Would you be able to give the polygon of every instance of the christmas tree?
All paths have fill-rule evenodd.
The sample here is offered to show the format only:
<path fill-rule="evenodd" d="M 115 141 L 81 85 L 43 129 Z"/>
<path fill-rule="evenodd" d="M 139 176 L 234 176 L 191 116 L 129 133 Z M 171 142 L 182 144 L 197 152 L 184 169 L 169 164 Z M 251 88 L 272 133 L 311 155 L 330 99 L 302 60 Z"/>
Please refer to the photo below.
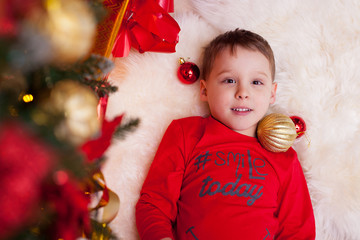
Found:
<path fill-rule="evenodd" d="M 102 56 L 89 53 L 94 41 L 97 23 L 107 14 L 101 1 L 71 0 L 0 0 L 0 181 L 2 188 L 0 218 L 0 239 L 76 239 L 82 237 L 90 239 L 112 239 L 111 229 L 107 225 L 108 221 L 98 221 L 99 210 L 114 198 L 114 194 L 107 188 L 101 172 L 101 166 L 105 159 L 103 155 L 110 144 L 113 134 L 122 134 L 133 129 L 139 123 L 136 119 L 120 126 L 122 115 L 111 121 L 100 118 L 97 110 L 100 100 L 117 89 L 104 79 L 113 67 L 113 62 Z"/>

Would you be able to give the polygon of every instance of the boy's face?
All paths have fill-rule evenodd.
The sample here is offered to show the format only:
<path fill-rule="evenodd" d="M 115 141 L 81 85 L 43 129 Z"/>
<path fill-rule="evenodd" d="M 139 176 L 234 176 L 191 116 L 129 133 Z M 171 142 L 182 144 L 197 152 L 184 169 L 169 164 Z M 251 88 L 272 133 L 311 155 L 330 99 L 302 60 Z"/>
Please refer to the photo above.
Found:
<path fill-rule="evenodd" d="M 272 81 L 269 61 L 261 52 L 246 49 L 241 47 L 237 47 L 235 53 L 231 53 L 230 48 L 225 49 L 216 56 L 213 66 L 207 80 L 201 80 L 201 99 L 208 102 L 212 116 L 217 120 L 233 130 L 248 136 L 255 137 L 256 128 L 258 123 L 266 113 L 270 104 L 274 103 L 277 85 Z"/>

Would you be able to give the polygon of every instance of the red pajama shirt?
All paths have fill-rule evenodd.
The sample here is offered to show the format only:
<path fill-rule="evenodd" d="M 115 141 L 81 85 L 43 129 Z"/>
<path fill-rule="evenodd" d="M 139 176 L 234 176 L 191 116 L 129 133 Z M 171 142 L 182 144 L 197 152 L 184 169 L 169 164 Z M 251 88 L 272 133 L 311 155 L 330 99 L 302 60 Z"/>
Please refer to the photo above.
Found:
<path fill-rule="evenodd" d="M 178 240 L 232 240 L 301 239 L 315 239 L 315 224 L 313 211 L 305 179 L 295 151 L 291 148 L 285 153 L 273 153 L 262 148 L 256 138 L 246 136 L 233 131 L 213 118 L 191 117 L 173 121 L 164 135 L 143 186 L 140 197 L 136 207 L 136 222 L 141 239 L 148 240 L 155 240 L 167 237 Z"/>

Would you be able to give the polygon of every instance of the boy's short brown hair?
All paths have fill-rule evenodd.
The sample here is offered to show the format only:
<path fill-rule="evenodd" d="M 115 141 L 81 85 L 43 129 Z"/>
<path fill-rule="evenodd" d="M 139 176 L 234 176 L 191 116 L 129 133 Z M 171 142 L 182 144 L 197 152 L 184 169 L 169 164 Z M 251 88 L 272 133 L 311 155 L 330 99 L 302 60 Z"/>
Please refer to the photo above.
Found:
<path fill-rule="evenodd" d="M 228 47 L 230 47 L 231 52 L 234 53 L 237 47 L 242 47 L 248 49 L 260 51 L 268 60 L 270 64 L 271 72 L 273 81 L 275 77 L 275 63 L 273 51 L 268 43 L 264 38 L 257 34 L 250 31 L 245 30 L 241 29 L 234 29 L 236 30 L 226 32 L 226 33 L 220 35 L 211 41 L 205 48 L 203 59 L 203 66 L 202 70 L 203 78 L 205 81 L 208 77 L 216 57 L 221 51 Z"/>

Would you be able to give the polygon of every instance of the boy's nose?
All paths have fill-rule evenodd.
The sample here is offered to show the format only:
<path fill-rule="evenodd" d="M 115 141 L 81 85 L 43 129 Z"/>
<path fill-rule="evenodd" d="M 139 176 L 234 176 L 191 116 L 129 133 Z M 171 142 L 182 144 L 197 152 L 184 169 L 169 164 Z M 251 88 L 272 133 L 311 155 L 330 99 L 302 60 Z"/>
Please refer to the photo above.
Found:
<path fill-rule="evenodd" d="M 235 96 L 238 100 L 238 98 L 241 99 L 247 99 L 249 96 L 247 89 L 243 87 L 238 87 L 236 93 L 235 92 Z"/>

